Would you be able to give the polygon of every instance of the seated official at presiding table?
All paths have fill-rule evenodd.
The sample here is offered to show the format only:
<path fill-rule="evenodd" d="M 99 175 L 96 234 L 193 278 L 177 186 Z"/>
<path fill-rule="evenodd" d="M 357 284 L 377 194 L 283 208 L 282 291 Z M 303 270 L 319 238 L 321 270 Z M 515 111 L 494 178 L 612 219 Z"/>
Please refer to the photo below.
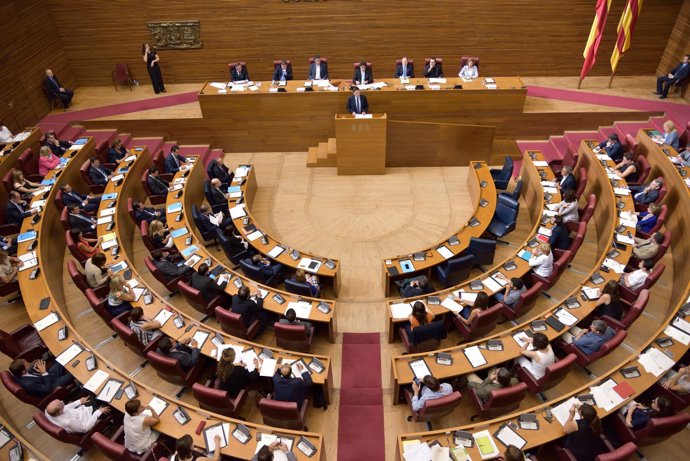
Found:
<path fill-rule="evenodd" d="M 44 176 L 60 164 L 60 157 L 53 152 L 50 147 L 46 145 L 41 147 L 39 151 L 38 166 L 38 173 L 43 176 Z"/>
<path fill-rule="evenodd" d="M 395 78 L 414 78 L 414 67 L 413 63 L 409 62 L 407 57 L 402 57 L 401 62 L 396 65 Z"/>
<path fill-rule="evenodd" d="M 100 158 L 94 156 L 90 158 L 91 165 L 88 172 L 88 175 L 93 184 L 98 185 L 106 185 L 112 174 L 111 170 L 100 165 Z"/>
<path fill-rule="evenodd" d="M 655 92 L 652 93 L 659 95 L 660 100 L 667 98 L 668 92 L 671 86 L 686 78 L 690 73 L 690 55 L 685 55 L 681 63 L 680 63 L 666 75 L 657 78 L 657 87 Z"/>
<path fill-rule="evenodd" d="M 45 137 L 45 141 L 44 145 L 50 148 L 51 151 L 57 156 L 62 156 L 74 143 L 70 141 L 59 140 L 56 135 L 54 131 L 50 131 L 46 132 Z"/>
<path fill-rule="evenodd" d="M 60 190 L 62 191 L 62 199 L 63 205 L 69 207 L 74 205 L 78 206 L 80 210 L 90 213 L 96 212 L 100 205 L 101 197 L 90 194 L 82 194 L 73 189 L 71 185 L 66 183 L 60 186 Z"/>
<path fill-rule="evenodd" d="M 238 62 L 231 71 L 231 81 L 234 82 L 242 81 L 246 81 L 250 80 L 249 74 L 245 67 L 244 67 Z"/>
<path fill-rule="evenodd" d="M 353 91 L 353 93 L 348 99 L 347 103 L 346 110 L 354 116 L 358 114 L 364 114 L 368 113 L 369 108 L 366 96 L 362 95 L 360 90 L 358 88 Z"/>
<path fill-rule="evenodd" d="M 169 182 L 164 179 L 160 177 L 159 169 L 155 166 L 151 166 L 149 169 L 149 173 L 147 179 L 147 184 L 149 188 L 154 195 L 166 195 L 169 190 Z"/>
<path fill-rule="evenodd" d="M 293 80 L 292 68 L 288 66 L 287 60 L 281 60 L 280 64 L 275 67 L 272 82 L 286 81 Z"/>
<path fill-rule="evenodd" d="M 660 232 L 656 232 L 648 239 L 642 239 L 635 236 L 635 242 L 633 246 L 633 255 L 641 260 L 653 259 L 659 253 L 660 246 L 664 239 L 664 235 Z"/>
<path fill-rule="evenodd" d="M 16 191 L 11 191 L 9 194 L 9 200 L 5 207 L 5 219 L 8 224 L 14 224 L 20 227 L 24 218 L 36 214 L 40 211 L 40 208 L 27 209 L 27 202 L 22 200 L 21 195 Z"/>
<path fill-rule="evenodd" d="M 352 80 L 353 84 L 358 85 L 362 85 L 369 84 L 373 83 L 373 74 L 371 68 L 366 65 L 366 60 L 361 60 L 359 65 L 355 72 Z"/>
<path fill-rule="evenodd" d="M 606 154 L 616 163 L 620 162 L 623 158 L 625 152 L 623 147 L 619 139 L 619 134 L 613 133 L 604 141 L 597 145 L 597 147 L 593 150 L 595 154 L 596 153 L 600 153 L 603 148 Z"/>
<path fill-rule="evenodd" d="M 313 63 L 310 63 L 308 77 L 307 75 L 307 80 L 329 80 L 328 72 L 327 63 L 320 58 L 317 54 L 313 59 Z"/>
<path fill-rule="evenodd" d="M 444 76 L 441 66 L 437 62 L 436 58 L 433 57 L 429 59 L 429 62 L 425 65 L 424 72 L 424 76 L 427 78 L 443 78 Z"/>
<path fill-rule="evenodd" d="M 472 59 L 468 59 L 466 64 L 462 68 L 459 73 L 458 76 L 464 79 L 473 79 L 478 78 L 479 74 L 478 73 L 478 69 Z"/>
<path fill-rule="evenodd" d="M 24 359 L 17 359 L 12 362 L 9 369 L 15 380 L 29 395 L 41 397 L 49 394 L 59 387 L 66 387 L 74 382 L 74 378 L 60 363 L 54 362 L 48 369 L 45 361 L 41 359 L 36 360 L 31 363 Z"/>
<path fill-rule="evenodd" d="M 74 95 L 73 91 L 66 89 L 59 81 L 57 77 L 53 73 L 51 69 L 46 69 L 45 73 L 46 77 L 44 78 L 43 85 L 44 90 L 50 95 L 55 98 L 59 98 L 61 101 L 65 109 L 69 108 Z"/>
<path fill-rule="evenodd" d="M 207 169 L 207 174 L 210 179 L 219 179 L 225 188 L 231 183 L 235 173 L 229 171 L 229 169 L 224 165 L 222 157 L 219 157 L 209 162 Z"/>
<path fill-rule="evenodd" d="M 179 153 L 180 145 L 175 145 L 171 147 L 171 151 L 165 160 L 165 165 L 166 173 L 172 174 L 176 174 L 180 169 L 181 165 L 187 162 L 187 159 Z"/>
<path fill-rule="evenodd" d="M 101 406 L 94 411 L 96 401 L 90 402 L 90 397 L 87 396 L 67 404 L 59 400 L 54 400 L 48 404 L 45 410 L 45 415 L 50 422 L 70 433 L 82 434 L 90 431 L 96 424 L 101 415 L 108 415 L 111 410 L 109 406 Z"/>

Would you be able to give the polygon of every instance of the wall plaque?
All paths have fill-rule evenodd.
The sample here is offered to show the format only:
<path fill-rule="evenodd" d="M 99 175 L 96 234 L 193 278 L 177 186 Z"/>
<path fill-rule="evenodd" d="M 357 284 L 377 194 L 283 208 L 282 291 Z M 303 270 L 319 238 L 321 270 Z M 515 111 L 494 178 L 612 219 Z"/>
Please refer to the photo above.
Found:
<path fill-rule="evenodd" d="M 148 23 L 148 28 L 152 38 L 152 43 L 158 50 L 175 49 L 195 49 L 202 48 L 202 42 L 200 38 L 200 24 L 198 20 L 197 21 L 171 22 L 154 22 Z"/>

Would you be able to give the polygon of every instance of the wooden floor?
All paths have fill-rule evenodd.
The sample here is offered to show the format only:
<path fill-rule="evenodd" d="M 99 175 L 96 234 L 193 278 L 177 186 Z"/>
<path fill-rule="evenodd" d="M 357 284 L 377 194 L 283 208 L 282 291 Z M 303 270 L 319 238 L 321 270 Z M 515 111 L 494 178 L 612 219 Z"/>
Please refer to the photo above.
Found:
<path fill-rule="evenodd" d="M 338 336 L 332 345 L 323 334 L 314 341 L 313 352 L 332 356 L 334 384 L 333 403 L 326 412 L 310 409 L 308 420 L 309 428 L 324 433 L 328 459 L 336 461 L 342 332 L 377 332 L 381 334 L 386 460 L 394 460 L 397 433 L 423 430 L 423 424 L 407 422 L 408 409 L 391 401 L 391 356 L 403 353 L 400 343 L 386 344 L 386 306 L 381 277 L 381 259 L 428 247 L 452 234 L 464 224 L 473 211 L 465 185 L 467 167 L 387 169 L 386 175 L 377 177 L 338 177 L 333 168 L 306 169 L 306 152 L 266 153 L 226 154 L 225 162 L 230 168 L 245 162 L 255 164 L 259 189 L 251 212 L 261 226 L 290 246 L 337 258 L 342 261 L 343 283 L 337 309 Z M 110 330 L 89 307 L 82 294 L 65 278 L 66 309 L 88 343 L 111 357 L 114 364 L 157 386 L 165 393 L 175 394 L 180 388 L 160 380 L 150 367 L 138 368 L 143 360 L 128 350 L 119 339 L 112 340 Z M 671 252 L 664 257 L 667 270 L 654 289 L 648 307 L 631 329 L 625 343 L 610 355 L 596 362 L 590 369 L 596 376 L 620 363 L 656 329 L 666 314 L 672 277 Z M 0 413 L 55 461 L 70 459 L 76 450 L 53 441 L 36 427 L 27 427 L 34 409 L 18 402 L 0 385 Z M 583 280 L 596 258 L 596 229 L 590 222 L 586 240 L 570 268 L 549 292 L 557 301 Z M 154 97 L 150 87 L 139 86 L 133 91 L 115 92 L 111 87 L 78 89 L 73 110 Z M 682 460 L 690 447 L 690 430 L 676 436 L 672 441 L 642 450 L 648 460 Z M 1 329 L 9 330 L 29 320 L 20 301 L 2 307 Z M 146 111 L 149 118 L 198 117 L 198 103 Z M 515 244 L 524 240 L 531 228 L 523 212 L 516 230 L 508 238 L 512 246 L 498 246 L 496 261 L 500 261 L 515 250 Z M 538 98 L 527 98 L 530 111 L 569 110 L 593 110 L 602 106 L 580 107 L 561 101 L 552 103 Z M 615 84 L 629 84 L 628 96 L 650 97 L 652 77 L 617 78 Z M 564 382 L 546 394 L 552 398 L 592 380 L 581 370 L 575 369 Z M 458 411 L 434 424 L 438 428 L 467 423 L 474 412 L 469 401 L 463 401 Z M 151 286 L 162 288 L 143 266 L 144 246 L 137 234 L 134 247 L 137 269 Z M 524 79 L 527 84 L 574 88 L 577 79 L 532 79 Z M 613 94 L 622 90 L 605 88 L 608 79 L 586 79 L 584 90 Z M 261 417 L 249 397 L 242 416 L 251 421 L 261 422 Z M 200 85 L 167 85 L 168 94 L 196 91 Z M 199 318 L 199 314 L 177 295 L 171 301 L 186 313 Z M 549 308 L 553 301 L 541 296 L 532 314 Z M 271 345 L 276 343 L 269 330 L 257 341 Z M 105 459 L 91 449 L 82 459 L 93 460 Z M 452 333 L 444 345 L 454 345 L 460 337 Z M 527 397 L 522 408 L 537 404 L 535 397 Z M 7 369 L 9 358 L 1 356 L 0 369 Z M 192 393 L 186 393 L 182 399 L 193 401 Z"/>

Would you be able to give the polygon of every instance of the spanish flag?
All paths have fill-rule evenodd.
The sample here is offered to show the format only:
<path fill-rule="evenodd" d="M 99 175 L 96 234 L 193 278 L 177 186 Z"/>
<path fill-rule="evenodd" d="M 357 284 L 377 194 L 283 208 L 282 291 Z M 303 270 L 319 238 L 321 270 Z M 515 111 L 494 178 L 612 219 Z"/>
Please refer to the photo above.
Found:
<path fill-rule="evenodd" d="M 597 0 L 595 17 L 592 25 L 586 46 L 583 53 L 584 61 L 580 77 L 581 82 L 589 72 L 595 63 L 597 51 L 601 41 L 608 13 L 612 0 Z"/>
<path fill-rule="evenodd" d="M 626 5 L 617 27 L 618 37 L 610 61 L 613 75 L 615 74 L 619 60 L 625 52 L 629 49 L 632 35 L 643 4 L 643 0 L 627 0 Z"/>

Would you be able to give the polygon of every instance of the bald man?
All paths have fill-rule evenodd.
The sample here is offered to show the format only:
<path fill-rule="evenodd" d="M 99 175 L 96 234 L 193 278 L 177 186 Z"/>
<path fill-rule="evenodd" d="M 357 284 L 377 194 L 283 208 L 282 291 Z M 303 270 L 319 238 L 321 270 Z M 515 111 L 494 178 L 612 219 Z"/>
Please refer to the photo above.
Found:
<path fill-rule="evenodd" d="M 51 69 L 46 69 L 45 73 L 46 75 L 43 82 L 43 86 L 46 92 L 53 98 L 59 98 L 61 101 L 65 109 L 69 108 L 74 94 L 73 91 L 64 88 L 57 78 L 53 73 Z"/>
<path fill-rule="evenodd" d="M 48 420 L 54 424 L 64 429 L 69 433 L 83 434 L 89 432 L 95 425 L 101 415 L 108 415 L 111 410 L 109 406 L 102 406 L 94 411 L 93 407 L 85 404 L 90 400 L 88 396 L 67 404 L 57 399 L 50 402 L 46 408 L 45 413 Z"/>
<path fill-rule="evenodd" d="M 308 392 L 312 385 L 312 379 L 310 374 L 301 363 L 297 363 L 297 368 L 302 377 L 291 378 L 291 368 L 290 364 L 283 364 L 276 373 L 273 378 L 274 388 L 274 399 L 279 401 L 296 402 L 299 409 L 305 399 Z"/>

